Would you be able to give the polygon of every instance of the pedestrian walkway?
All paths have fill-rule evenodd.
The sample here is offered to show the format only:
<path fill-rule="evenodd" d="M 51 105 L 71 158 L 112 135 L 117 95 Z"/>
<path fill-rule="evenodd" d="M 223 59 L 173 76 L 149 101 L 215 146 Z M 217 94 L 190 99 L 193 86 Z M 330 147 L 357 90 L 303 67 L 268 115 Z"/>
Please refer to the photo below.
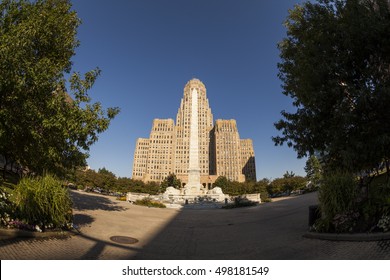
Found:
<path fill-rule="evenodd" d="M 366 259 L 390 259 L 390 241 L 372 241 L 368 242 L 348 241 L 333 241 L 303 238 L 303 234 L 307 231 L 308 215 L 308 206 L 317 203 L 316 193 L 308 194 L 255 207 L 231 209 L 205 209 L 199 210 L 182 208 L 178 209 L 158 209 L 132 205 L 127 202 L 118 201 L 110 197 L 76 191 L 71 191 L 74 202 L 74 221 L 80 228 L 81 234 L 69 236 L 65 238 L 26 238 L 0 239 L 0 259 L 72 259 L 198 259 L 202 260 L 215 259 L 295 259 L 299 260 L 312 259 Z M 137 243 L 128 244 L 129 240 Z"/>

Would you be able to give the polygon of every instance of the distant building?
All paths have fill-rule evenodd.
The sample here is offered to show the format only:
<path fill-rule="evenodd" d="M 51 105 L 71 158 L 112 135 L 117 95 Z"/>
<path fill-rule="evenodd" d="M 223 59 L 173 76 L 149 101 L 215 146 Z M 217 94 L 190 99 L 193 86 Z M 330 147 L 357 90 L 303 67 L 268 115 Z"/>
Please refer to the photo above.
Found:
<path fill-rule="evenodd" d="M 197 79 L 191 79 L 184 88 L 184 93 L 176 119 L 176 126 L 173 119 L 154 119 L 152 129 L 149 138 L 138 138 L 134 155 L 132 178 L 141 180 L 145 182 L 151 181 L 160 182 L 172 172 L 182 181 L 184 186 L 188 181 L 189 158 L 190 152 L 189 148 L 191 121 L 191 90 L 195 88 L 198 93 L 198 114 L 199 164 L 201 172 L 201 184 L 210 189 L 215 181 L 219 176 L 224 176 L 231 180 L 241 182 L 248 180 L 256 180 L 255 158 L 252 140 L 248 139 L 240 139 L 235 120 L 217 120 L 214 126 L 213 117 L 206 94 L 206 89 L 203 83 Z"/>

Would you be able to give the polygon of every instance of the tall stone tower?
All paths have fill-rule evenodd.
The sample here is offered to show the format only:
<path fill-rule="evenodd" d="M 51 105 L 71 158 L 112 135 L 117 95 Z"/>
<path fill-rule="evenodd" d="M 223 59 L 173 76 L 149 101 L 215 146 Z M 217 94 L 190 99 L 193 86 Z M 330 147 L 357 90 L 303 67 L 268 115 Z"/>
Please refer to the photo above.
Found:
<path fill-rule="evenodd" d="M 199 125 L 198 118 L 199 114 L 198 107 L 198 93 L 196 87 L 191 90 L 191 106 L 190 127 L 189 150 L 189 161 L 188 178 L 188 182 L 186 188 L 189 193 L 195 193 L 193 194 L 199 193 L 201 189 L 200 178 L 201 171 L 199 161 L 199 128 L 198 130 Z"/>
<path fill-rule="evenodd" d="M 203 83 L 197 79 L 193 79 L 188 82 L 184 88 L 184 95 L 181 101 L 180 107 L 177 114 L 176 123 L 176 147 L 175 155 L 176 159 L 175 164 L 175 174 L 181 176 L 187 176 L 187 172 L 189 168 L 190 138 L 192 107 L 192 91 L 196 89 L 197 95 L 197 102 L 198 106 L 197 111 L 199 156 L 199 165 L 201 173 L 201 176 L 207 176 L 210 174 L 209 153 L 210 133 L 213 128 L 213 118 L 206 94 L 206 89 Z"/>
<path fill-rule="evenodd" d="M 256 180 L 255 159 L 252 141 L 248 139 L 240 139 L 236 122 L 235 120 L 217 120 L 214 127 L 213 118 L 207 97 L 205 85 L 199 79 L 192 79 L 184 86 L 184 94 L 176 118 L 176 126 L 172 119 L 154 119 L 149 139 L 141 138 L 137 140 L 133 165 L 133 179 L 160 182 L 172 172 L 182 181 L 184 186 L 198 190 L 202 186 L 210 190 L 214 181 L 220 176 L 225 176 L 231 180 L 242 182 L 246 180 Z"/>

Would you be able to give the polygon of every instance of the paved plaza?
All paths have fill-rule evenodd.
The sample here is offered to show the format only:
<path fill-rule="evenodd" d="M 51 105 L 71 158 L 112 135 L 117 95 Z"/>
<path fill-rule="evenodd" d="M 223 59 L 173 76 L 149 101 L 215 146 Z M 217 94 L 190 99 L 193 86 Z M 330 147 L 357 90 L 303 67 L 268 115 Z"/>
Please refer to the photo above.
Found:
<path fill-rule="evenodd" d="M 317 259 L 333 260 L 346 259 L 390 259 L 390 241 L 353 242 L 349 241 L 330 241 L 304 238 L 303 234 L 307 231 L 308 215 L 308 206 L 317 203 L 317 193 L 298 196 L 254 207 L 227 210 L 221 209 L 158 209 L 132 205 L 127 202 L 118 201 L 110 197 L 76 191 L 72 191 L 74 206 L 74 223 L 79 226 L 81 233 L 62 238 L 0 238 L 0 259 L 54 259 L 58 260 L 91 259 L 197 259 L 201 260 L 216 259 L 264 259 L 275 260 L 292 259 L 296 260 Z M 125 244 L 112 241 L 113 236 L 130 237 L 139 241 L 133 244 Z"/>

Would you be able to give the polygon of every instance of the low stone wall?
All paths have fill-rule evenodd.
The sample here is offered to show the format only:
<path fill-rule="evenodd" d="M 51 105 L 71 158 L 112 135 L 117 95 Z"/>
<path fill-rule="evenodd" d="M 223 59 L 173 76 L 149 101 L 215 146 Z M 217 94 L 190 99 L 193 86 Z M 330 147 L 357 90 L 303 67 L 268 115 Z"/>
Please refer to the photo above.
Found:
<path fill-rule="evenodd" d="M 128 192 L 126 195 L 126 200 L 129 202 L 133 203 L 138 200 L 142 200 L 143 199 L 148 198 L 155 201 L 159 201 L 162 202 L 163 200 L 162 195 L 152 195 L 144 193 L 138 193 Z"/>
<path fill-rule="evenodd" d="M 239 196 L 242 198 L 245 198 L 250 201 L 261 203 L 261 198 L 260 193 L 257 193 L 253 194 L 247 194 Z"/>
<path fill-rule="evenodd" d="M 137 200 L 141 200 L 146 198 L 150 198 L 151 196 L 151 195 L 143 193 L 134 193 L 130 192 L 126 194 L 126 200 L 132 203 L 136 201 Z"/>
<path fill-rule="evenodd" d="M 165 203 L 178 204 L 185 204 L 186 202 L 190 203 L 206 201 L 213 202 L 225 202 L 225 200 L 230 201 L 234 201 L 234 197 L 229 196 L 222 193 L 209 193 L 206 195 L 197 196 L 193 195 L 185 195 L 181 194 L 179 190 L 169 192 L 165 192 L 164 194 L 156 195 L 151 195 L 143 193 L 133 193 L 129 192 L 126 196 L 126 200 L 132 203 L 137 200 L 141 200 L 147 198 Z M 239 196 L 238 197 L 246 199 L 250 201 L 261 203 L 260 193 L 253 194 L 247 194 Z"/>

